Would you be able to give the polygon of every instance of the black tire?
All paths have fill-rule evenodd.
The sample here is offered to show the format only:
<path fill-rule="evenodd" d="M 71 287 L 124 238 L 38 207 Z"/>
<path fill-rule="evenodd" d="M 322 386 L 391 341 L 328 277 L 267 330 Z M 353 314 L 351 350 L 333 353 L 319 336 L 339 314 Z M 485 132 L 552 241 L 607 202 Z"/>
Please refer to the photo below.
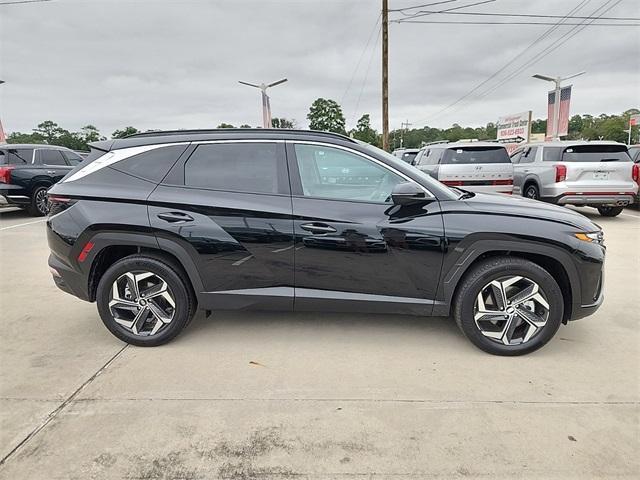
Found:
<path fill-rule="evenodd" d="M 186 277 L 179 267 L 160 257 L 139 254 L 126 257 L 116 262 L 105 271 L 98 284 L 96 295 L 98 311 L 103 322 L 109 331 L 124 342 L 138 346 L 149 347 L 162 345 L 173 339 L 188 325 L 195 313 L 196 303 L 191 287 Z M 125 273 L 137 271 L 150 272 L 157 275 L 166 282 L 175 304 L 172 320 L 161 328 L 156 334 L 148 336 L 136 335 L 130 330 L 116 322 L 109 307 L 110 296 L 114 282 Z"/>
<path fill-rule="evenodd" d="M 475 345 L 486 352 L 496 355 L 507 356 L 514 356 L 523 355 L 534 351 L 545 345 L 554 336 L 561 324 L 564 310 L 563 295 L 556 281 L 545 269 L 530 261 L 516 257 L 493 257 L 481 262 L 470 270 L 462 279 L 454 299 L 454 317 L 457 324 L 465 336 Z M 506 345 L 490 339 L 481 333 L 474 319 L 474 306 L 479 292 L 490 282 L 499 278 L 514 275 L 523 276 L 537 283 L 545 295 L 549 305 L 549 314 L 545 325 L 527 342 L 516 345 Z"/>
<path fill-rule="evenodd" d="M 44 186 L 40 186 L 35 188 L 32 193 L 30 205 L 27 209 L 28 213 L 32 216 L 44 216 L 48 214 L 49 210 L 49 206 L 48 201 L 46 196 L 48 188 Z"/>
<path fill-rule="evenodd" d="M 535 200 L 539 200 L 540 199 L 540 195 L 539 190 L 536 184 L 531 183 L 527 185 L 526 184 L 523 194 L 524 197 Z"/>
<path fill-rule="evenodd" d="M 608 217 L 614 217 L 620 214 L 624 209 L 624 207 L 610 207 L 605 206 L 601 207 L 597 207 L 597 209 L 601 216 Z"/>

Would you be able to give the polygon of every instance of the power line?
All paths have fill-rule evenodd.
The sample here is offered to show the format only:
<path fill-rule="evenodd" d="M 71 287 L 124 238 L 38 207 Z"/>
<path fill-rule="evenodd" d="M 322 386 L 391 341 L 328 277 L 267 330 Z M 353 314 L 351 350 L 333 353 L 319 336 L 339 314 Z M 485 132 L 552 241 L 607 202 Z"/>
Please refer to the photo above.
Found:
<path fill-rule="evenodd" d="M 497 0 L 481 0 L 483 1 L 478 1 L 474 3 L 459 6 L 441 10 L 437 11 L 419 11 L 412 15 L 407 18 L 417 18 L 429 15 L 445 13 L 453 11 L 471 7 L 494 2 Z M 400 20 L 396 20 L 395 22 L 400 22 Z"/>
<path fill-rule="evenodd" d="M 402 21 L 402 23 L 423 24 L 437 24 L 460 25 L 525 25 L 529 26 L 542 25 L 546 26 L 557 24 L 554 22 L 509 22 L 487 21 Z M 594 23 L 588 26 L 626 27 L 630 27 L 640 26 L 640 23 Z M 584 24 L 582 23 L 568 23 L 564 22 L 562 26 L 579 26 Z"/>
<path fill-rule="evenodd" d="M 369 76 L 370 66 L 371 68 L 373 58 L 376 51 L 376 48 L 380 39 L 382 31 L 382 25 L 378 29 L 378 33 L 376 37 L 376 40 L 373 46 L 364 77 L 363 78 L 360 91 L 357 100 L 353 115 L 354 119 L 357 116 L 358 110 L 365 86 L 365 84 Z"/>
<path fill-rule="evenodd" d="M 529 50 L 548 37 L 563 24 L 563 19 L 561 19 L 553 26 L 544 32 L 522 50 L 513 57 L 499 69 L 477 85 L 467 93 L 429 117 L 419 121 L 420 122 L 437 117 L 446 111 L 462 102 L 473 95 L 473 94 L 510 67 L 513 64 L 521 58 Z M 582 0 L 579 4 L 568 12 L 566 16 L 570 16 L 578 11 L 592 0 Z"/>
<path fill-rule="evenodd" d="M 431 12 L 427 11 L 425 13 L 449 15 L 476 16 L 501 17 L 514 17 L 537 18 L 552 18 L 559 19 L 582 20 L 589 20 L 595 17 L 587 16 L 568 16 L 556 15 L 534 14 L 505 13 L 491 12 L 481 12 L 435 11 Z M 636 21 L 640 20 L 640 17 L 598 17 L 599 20 L 622 21 Z M 413 16 L 409 16 L 411 17 L 394 20 L 397 23 L 418 23 L 412 21 Z"/>
<path fill-rule="evenodd" d="M 341 98 L 340 105 L 344 104 L 347 94 L 352 85 L 354 79 L 367 49 L 368 49 L 370 43 L 374 33 L 375 32 L 381 17 L 381 14 L 379 14 L 373 27 L 368 37 L 367 41 L 357 62 L 350 79 L 348 84 Z"/>
<path fill-rule="evenodd" d="M 48 2 L 53 0 L 13 0 L 15 1 L 10 1 L 0 2 L 0 6 L 5 5 L 20 4 L 37 3 Z"/>
<path fill-rule="evenodd" d="M 413 9 L 433 6 L 441 4 L 450 3 L 458 1 L 459 0 L 444 0 L 436 2 L 427 4 L 425 4 L 411 7 L 407 7 L 399 9 L 390 9 L 387 11 L 392 12 L 398 12 L 404 15 L 410 16 L 414 14 L 412 13 L 405 13 L 406 10 L 410 10 Z"/>

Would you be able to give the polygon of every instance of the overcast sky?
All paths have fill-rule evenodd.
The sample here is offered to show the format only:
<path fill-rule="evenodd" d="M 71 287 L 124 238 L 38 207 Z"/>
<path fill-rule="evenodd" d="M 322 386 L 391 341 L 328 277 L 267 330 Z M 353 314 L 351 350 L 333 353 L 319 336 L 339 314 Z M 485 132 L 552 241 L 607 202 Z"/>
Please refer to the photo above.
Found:
<path fill-rule="evenodd" d="M 270 83 L 286 76 L 290 82 L 272 89 L 271 100 L 273 115 L 295 119 L 299 128 L 306 128 L 309 105 L 320 96 L 341 102 L 349 127 L 364 113 L 370 113 L 375 127 L 380 129 L 380 49 L 379 26 L 380 0 L 232 1 L 210 0 L 55 0 L 43 3 L 2 5 L 12 0 L 0 0 L 0 80 L 0 116 L 6 131 L 29 131 L 38 123 L 48 118 L 73 131 L 91 122 L 107 136 L 115 129 L 130 125 L 141 129 L 170 128 L 210 128 L 222 123 L 260 125 L 261 117 L 259 91 L 236 83 L 240 80 Z M 480 99 L 473 95 L 447 111 L 440 112 L 493 74 L 545 32 L 551 26 L 404 24 L 390 24 L 390 125 L 394 129 L 407 119 L 415 126 L 483 125 L 504 114 L 533 110 L 534 117 L 546 117 L 546 91 L 551 84 L 530 78 L 533 73 L 564 75 L 586 70 L 587 74 L 575 79 L 571 113 L 616 113 L 640 105 L 640 27 L 588 27 L 498 88 L 499 80 L 572 29 L 569 25 L 558 29 L 519 58 L 517 62 L 474 93 L 496 90 Z M 580 4 L 585 4 L 575 15 L 588 15 L 602 5 L 615 5 L 605 17 L 640 17 L 639 0 L 498 0 L 466 10 L 470 11 L 564 15 Z M 392 10 L 425 3 L 430 0 L 388 0 Z M 482 19 L 441 14 L 421 17 L 425 20 L 450 21 Z M 433 10 L 471 3 L 478 0 L 461 0 L 427 8 Z M 389 18 L 402 18 L 401 12 L 394 12 Z M 489 18 L 507 22 L 510 18 Z"/>

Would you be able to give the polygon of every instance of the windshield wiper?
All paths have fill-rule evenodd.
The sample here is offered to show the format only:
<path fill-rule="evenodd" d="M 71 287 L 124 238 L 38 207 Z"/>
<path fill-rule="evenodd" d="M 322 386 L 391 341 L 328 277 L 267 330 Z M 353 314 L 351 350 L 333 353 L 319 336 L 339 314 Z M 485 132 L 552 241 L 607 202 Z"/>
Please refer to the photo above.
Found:
<path fill-rule="evenodd" d="M 459 195 L 458 200 L 469 198 L 471 198 L 475 196 L 475 194 L 469 191 L 464 190 L 457 187 L 448 187 L 455 190 L 456 190 L 460 192 L 460 197 Z"/>

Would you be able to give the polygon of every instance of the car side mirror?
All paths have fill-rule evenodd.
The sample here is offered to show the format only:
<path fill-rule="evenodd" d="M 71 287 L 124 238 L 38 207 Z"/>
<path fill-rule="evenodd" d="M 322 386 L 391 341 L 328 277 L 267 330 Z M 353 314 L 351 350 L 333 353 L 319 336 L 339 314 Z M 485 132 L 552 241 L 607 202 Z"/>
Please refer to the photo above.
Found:
<path fill-rule="evenodd" d="M 416 184 L 412 182 L 404 182 L 395 185 L 391 194 L 392 200 L 395 205 L 408 205 L 423 202 L 427 200 L 427 196 L 424 190 L 422 189 Z"/>

